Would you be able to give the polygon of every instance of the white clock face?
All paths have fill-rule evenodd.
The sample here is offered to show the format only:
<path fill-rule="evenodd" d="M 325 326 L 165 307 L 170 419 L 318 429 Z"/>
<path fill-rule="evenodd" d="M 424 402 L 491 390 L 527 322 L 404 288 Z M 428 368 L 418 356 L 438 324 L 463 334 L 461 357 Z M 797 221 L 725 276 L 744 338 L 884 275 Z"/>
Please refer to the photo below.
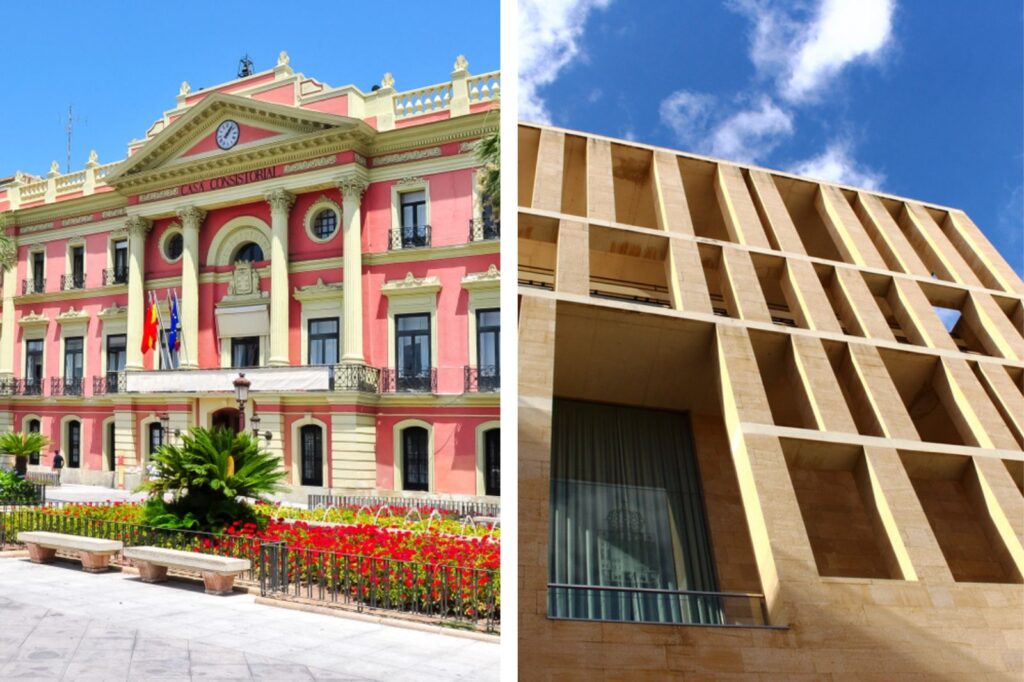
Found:
<path fill-rule="evenodd" d="M 226 120 L 218 126 L 216 133 L 216 140 L 217 144 L 221 149 L 226 150 L 231 148 L 237 144 L 240 133 L 238 124 L 232 120 Z"/>

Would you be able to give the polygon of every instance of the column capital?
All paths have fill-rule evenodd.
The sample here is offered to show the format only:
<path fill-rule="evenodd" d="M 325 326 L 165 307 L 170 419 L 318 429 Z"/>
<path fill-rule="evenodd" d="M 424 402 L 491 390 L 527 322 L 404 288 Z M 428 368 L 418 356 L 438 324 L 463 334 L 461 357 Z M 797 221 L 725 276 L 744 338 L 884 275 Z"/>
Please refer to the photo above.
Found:
<path fill-rule="evenodd" d="M 265 194 L 264 199 L 270 204 L 272 212 L 281 211 L 285 212 L 289 211 L 295 200 L 295 196 L 289 192 L 283 189 L 276 189 Z"/>
<path fill-rule="evenodd" d="M 177 216 L 181 219 L 185 228 L 191 228 L 198 229 L 207 215 L 207 211 L 194 206 L 185 206 L 176 211 Z"/>
<path fill-rule="evenodd" d="M 367 171 L 359 166 L 355 166 L 349 169 L 336 179 L 336 182 L 341 191 L 345 201 L 354 201 L 358 202 L 369 184 Z"/>
<path fill-rule="evenodd" d="M 130 236 L 145 236 L 145 234 L 149 232 L 152 227 L 152 221 L 140 216 L 131 216 L 125 220 L 125 228 L 128 232 Z"/>

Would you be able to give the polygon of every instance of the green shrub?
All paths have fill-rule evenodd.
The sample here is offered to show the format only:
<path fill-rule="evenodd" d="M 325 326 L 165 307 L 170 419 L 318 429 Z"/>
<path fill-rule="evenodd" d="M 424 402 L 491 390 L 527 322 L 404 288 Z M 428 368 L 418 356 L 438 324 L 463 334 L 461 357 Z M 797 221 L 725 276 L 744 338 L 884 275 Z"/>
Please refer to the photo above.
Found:
<path fill-rule="evenodd" d="M 36 501 L 36 487 L 13 472 L 4 470 L 0 470 L 0 501 L 11 502 L 24 502 L 28 503 Z"/>
<path fill-rule="evenodd" d="M 227 429 L 195 428 L 182 437 L 182 446 L 163 445 L 152 458 L 153 476 L 139 488 L 149 493 L 149 499 L 143 510 L 143 523 L 159 527 L 218 531 L 234 521 L 257 523 L 260 518 L 243 498 L 265 500 L 264 495 L 286 489 L 281 482 L 285 476 L 279 458 L 260 448 L 258 441 L 246 433 L 236 434 Z"/>

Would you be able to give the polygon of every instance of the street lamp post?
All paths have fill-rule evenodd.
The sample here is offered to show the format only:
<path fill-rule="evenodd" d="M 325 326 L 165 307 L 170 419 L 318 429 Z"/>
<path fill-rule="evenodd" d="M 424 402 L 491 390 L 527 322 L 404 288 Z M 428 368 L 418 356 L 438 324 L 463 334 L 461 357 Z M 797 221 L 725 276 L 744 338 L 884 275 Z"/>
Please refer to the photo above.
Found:
<path fill-rule="evenodd" d="M 258 440 L 261 436 L 269 443 L 272 438 L 272 433 L 268 430 L 264 432 L 260 432 L 260 427 L 261 419 L 258 414 L 254 412 L 250 420 L 253 437 Z"/>
<path fill-rule="evenodd" d="M 244 373 L 240 371 L 239 375 L 233 382 L 239 412 L 238 421 L 238 432 L 241 433 L 245 431 L 245 406 L 248 398 L 251 382 L 246 378 Z"/>

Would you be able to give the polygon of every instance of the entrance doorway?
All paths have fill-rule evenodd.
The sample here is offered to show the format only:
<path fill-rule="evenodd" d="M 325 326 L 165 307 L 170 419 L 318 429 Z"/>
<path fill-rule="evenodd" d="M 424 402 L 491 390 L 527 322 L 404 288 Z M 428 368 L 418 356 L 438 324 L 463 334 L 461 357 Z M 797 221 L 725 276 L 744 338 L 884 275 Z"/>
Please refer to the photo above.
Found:
<path fill-rule="evenodd" d="M 222 428 L 226 428 L 234 433 L 238 433 L 239 419 L 239 409 L 228 407 L 216 411 L 210 416 L 212 429 Z"/>

